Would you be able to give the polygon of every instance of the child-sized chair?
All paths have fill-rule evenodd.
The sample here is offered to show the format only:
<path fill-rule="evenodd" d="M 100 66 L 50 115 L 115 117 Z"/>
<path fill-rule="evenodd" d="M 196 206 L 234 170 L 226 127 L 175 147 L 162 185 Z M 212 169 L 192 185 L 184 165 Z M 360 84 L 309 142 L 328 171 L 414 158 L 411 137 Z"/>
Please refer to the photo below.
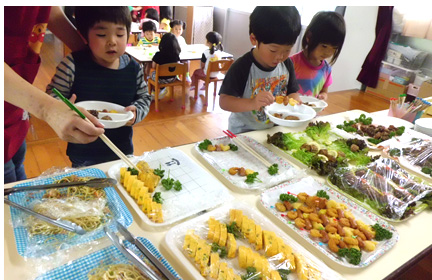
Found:
<path fill-rule="evenodd" d="M 221 59 L 223 60 L 210 61 L 207 70 L 206 76 L 204 77 L 199 77 L 196 83 L 195 88 L 195 93 L 194 98 L 197 99 L 198 97 L 198 81 L 202 79 L 205 83 L 205 102 L 204 106 L 208 106 L 208 88 L 210 83 L 213 82 L 214 84 L 214 95 L 216 95 L 217 86 L 217 82 L 219 81 L 223 81 L 223 80 L 225 76 L 226 75 L 220 74 L 216 77 L 212 77 L 209 75 L 213 72 L 222 72 L 220 71 L 226 72 L 230 67 L 234 61 L 234 59 Z"/>
<path fill-rule="evenodd" d="M 155 72 L 156 70 L 155 81 L 150 78 L 148 80 L 148 84 L 149 92 L 152 92 L 152 88 L 155 87 L 155 111 L 159 113 L 158 101 L 159 103 L 159 95 L 161 88 L 167 87 L 171 93 L 171 101 L 174 97 L 174 93 L 173 86 L 182 86 L 182 109 L 185 109 L 186 80 L 187 64 L 181 63 L 170 63 L 168 64 L 163 64 L 161 65 L 157 64 Z M 180 77 L 180 80 L 176 79 L 174 82 L 168 83 L 159 83 L 159 77 L 163 76 L 175 76 Z"/>

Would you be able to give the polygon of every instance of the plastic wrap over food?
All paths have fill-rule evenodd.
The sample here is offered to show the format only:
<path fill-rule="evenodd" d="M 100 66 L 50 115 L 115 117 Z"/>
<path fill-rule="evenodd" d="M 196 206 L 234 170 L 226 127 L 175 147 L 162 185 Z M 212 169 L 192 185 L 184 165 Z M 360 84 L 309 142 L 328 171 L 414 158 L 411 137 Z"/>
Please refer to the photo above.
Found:
<path fill-rule="evenodd" d="M 24 257 L 35 258 L 44 258 L 44 263 L 52 260 L 67 259 L 67 252 L 75 247 L 84 247 L 88 244 L 104 236 L 103 226 L 107 225 L 116 232 L 116 228 L 112 221 L 117 220 L 128 228 L 132 222 L 132 217 L 129 211 L 113 187 L 99 188 L 84 186 L 65 187 L 56 189 L 17 192 L 9 195 L 10 200 L 20 205 L 51 218 L 70 221 L 82 227 L 87 233 L 81 235 L 73 233 L 36 218 L 18 209 L 11 207 L 11 216 L 18 253 Z M 16 185 L 18 187 L 62 182 L 87 180 L 91 178 L 102 178 L 106 177 L 103 171 L 92 168 L 80 170 L 70 169 L 59 170 L 28 182 Z"/>
<path fill-rule="evenodd" d="M 238 146 L 227 137 L 222 137 L 209 140 L 207 139 L 195 145 L 195 150 L 213 167 L 238 189 L 242 191 L 259 190 L 268 188 L 295 177 L 305 176 L 304 172 L 297 169 L 287 161 L 280 157 L 252 138 L 242 135 L 237 136 L 243 143 L 251 148 L 267 161 L 273 165 L 269 167 L 266 166 L 252 154 L 241 146 Z"/>
<path fill-rule="evenodd" d="M 394 158 L 398 160 L 402 165 L 414 171 L 427 176 L 432 177 L 432 141 L 416 138 L 409 140 L 411 141 L 400 143 L 402 142 L 395 142 L 390 146 L 385 149 L 385 151 L 389 156 Z"/>
<path fill-rule="evenodd" d="M 108 171 L 109 176 L 118 181 L 118 189 L 130 203 L 132 207 L 145 223 L 153 228 L 162 228 L 201 212 L 215 207 L 227 201 L 233 199 L 226 187 L 183 152 L 174 148 L 165 148 L 160 150 L 145 153 L 141 156 L 131 159 L 136 165 L 139 170 L 129 170 L 122 161 L 110 167 Z"/>
<path fill-rule="evenodd" d="M 432 187 L 426 182 L 404 171 L 396 161 L 386 158 L 382 158 L 364 167 L 341 168 L 334 171 L 329 177 L 329 181 L 335 186 L 383 218 L 392 221 L 401 221 L 423 210 L 432 204 Z"/>
<path fill-rule="evenodd" d="M 322 262 L 307 251 L 263 216 L 248 205 L 237 203 L 223 206 L 213 211 L 174 227 L 166 234 L 166 240 L 168 247 L 176 257 L 192 264 L 196 269 L 193 273 L 197 279 L 199 274 L 207 279 L 343 279 L 340 275 L 329 268 Z"/>
<path fill-rule="evenodd" d="M 141 272 L 132 264 L 128 260 L 115 246 L 110 246 L 85 256 L 53 269 L 36 278 L 36 280 L 64 280 L 87 279 L 91 280 L 110 279 L 123 279 L 144 280 L 149 278 L 143 276 Z M 177 279 L 181 279 L 172 267 L 151 242 L 147 239 L 138 236 L 139 241 L 152 252 Z M 163 279 L 165 279 L 160 273 L 136 247 L 127 241 L 123 241 L 125 246 L 139 257 Z"/>
<path fill-rule="evenodd" d="M 361 268 L 369 265 L 395 245 L 398 239 L 398 235 L 394 227 L 385 221 L 333 189 L 316 181 L 311 177 L 306 177 L 281 184 L 271 189 L 264 191 L 261 195 L 261 203 L 266 209 L 291 229 L 334 261 L 344 266 L 354 268 Z"/>

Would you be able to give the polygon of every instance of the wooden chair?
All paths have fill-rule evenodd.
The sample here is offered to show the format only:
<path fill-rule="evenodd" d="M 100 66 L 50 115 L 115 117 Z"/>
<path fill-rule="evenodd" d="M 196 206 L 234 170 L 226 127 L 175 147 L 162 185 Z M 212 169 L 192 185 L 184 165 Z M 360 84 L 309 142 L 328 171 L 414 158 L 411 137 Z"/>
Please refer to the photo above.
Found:
<path fill-rule="evenodd" d="M 219 81 L 223 81 L 224 77 L 212 77 L 209 75 L 213 72 L 217 72 L 221 71 L 226 72 L 230 67 L 234 61 L 234 59 L 221 59 L 223 60 L 211 61 L 210 60 L 208 67 L 207 72 L 205 77 L 201 77 L 196 81 L 194 98 L 197 99 L 198 97 L 198 81 L 202 79 L 205 83 L 205 102 L 204 106 L 207 106 L 208 100 L 208 92 L 209 84 L 213 82 L 214 84 L 214 95 L 216 95 L 217 86 L 217 82 Z"/>
<path fill-rule="evenodd" d="M 150 94 L 155 87 L 155 111 L 159 113 L 159 106 L 158 108 L 159 99 L 159 95 L 161 88 L 167 87 L 171 93 L 171 98 L 174 99 L 174 93 L 173 86 L 182 86 L 182 109 L 185 109 L 185 104 L 186 86 L 187 84 L 186 79 L 187 65 L 182 63 L 170 63 L 161 65 L 157 64 L 156 68 L 156 72 L 155 81 L 150 78 L 148 80 L 148 87 Z M 159 76 L 176 76 L 181 77 L 181 80 L 176 79 L 174 82 L 165 84 L 159 83 Z"/>

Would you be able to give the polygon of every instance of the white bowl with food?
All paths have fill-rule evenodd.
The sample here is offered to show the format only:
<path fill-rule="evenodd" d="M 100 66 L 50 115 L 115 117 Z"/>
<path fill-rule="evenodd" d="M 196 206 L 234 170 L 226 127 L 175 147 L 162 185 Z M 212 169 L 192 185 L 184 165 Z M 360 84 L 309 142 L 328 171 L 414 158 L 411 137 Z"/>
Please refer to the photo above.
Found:
<path fill-rule="evenodd" d="M 111 129 L 121 127 L 125 125 L 128 121 L 132 119 L 134 115 L 131 111 L 125 111 L 125 107 L 117 104 L 108 102 L 100 101 L 83 101 L 75 104 L 76 106 L 81 107 L 85 109 L 98 118 L 99 122 L 103 124 L 105 129 Z"/>
<path fill-rule="evenodd" d="M 320 112 L 325 109 L 328 105 L 325 101 L 314 97 L 306 96 L 300 96 L 300 100 L 301 100 L 303 104 L 309 106 L 314 109 L 317 113 Z"/>
<path fill-rule="evenodd" d="M 420 118 L 415 121 L 415 125 L 414 130 L 415 130 L 422 133 L 432 137 L 432 119 L 430 118 Z"/>
<path fill-rule="evenodd" d="M 265 107 L 265 112 L 272 122 L 279 125 L 289 127 L 297 127 L 305 125 L 311 121 L 316 115 L 316 111 L 310 107 L 306 105 L 289 105 L 279 104 L 275 102 L 275 103 Z"/>

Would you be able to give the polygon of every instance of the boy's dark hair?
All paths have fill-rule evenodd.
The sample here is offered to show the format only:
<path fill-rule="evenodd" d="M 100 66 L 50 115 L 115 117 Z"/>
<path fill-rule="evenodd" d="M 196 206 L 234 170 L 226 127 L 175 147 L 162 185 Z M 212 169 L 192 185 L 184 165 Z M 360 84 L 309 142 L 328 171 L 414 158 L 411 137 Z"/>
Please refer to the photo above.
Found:
<path fill-rule="evenodd" d="M 302 40 L 302 48 L 309 53 L 313 51 L 319 44 L 327 44 L 338 47 L 329 64 L 334 64 L 338 57 L 341 51 L 344 42 L 346 31 L 345 22 L 343 16 L 338 13 L 330 11 L 321 11 L 316 14 L 312 19 L 306 30 Z"/>
<path fill-rule="evenodd" d="M 103 21 L 112 22 L 112 23 L 125 25 L 127 32 L 127 37 L 129 38 L 130 31 L 131 27 L 131 15 L 128 6 L 77 6 L 75 9 L 76 26 L 78 30 L 85 39 L 88 40 L 88 33 L 90 29 L 98 22 Z"/>
<path fill-rule="evenodd" d="M 283 45 L 293 45 L 295 42 L 301 30 L 301 23 L 300 16 L 297 10 L 294 6 L 257 6 L 250 15 L 249 34 L 254 34 L 258 43 L 270 44 L 271 43 Z"/>
<path fill-rule="evenodd" d="M 154 22 L 149 20 L 142 23 L 142 30 L 143 32 L 148 31 L 158 32 L 157 31 L 156 26 Z"/>
<path fill-rule="evenodd" d="M 152 19 L 158 22 L 159 22 L 159 14 L 157 10 L 153 8 L 148 8 L 145 12 L 145 18 L 147 18 Z"/>
<path fill-rule="evenodd" d="M 172 55 L 173 54 L 180 55 L 181 49 L 177 39 L 175 35 L 171 33 L 167 33 L 163 35 L 159 45 L 159 49 L 162 54 L 168 54 Z"/>
<path fill-rule="evenodd" d="M 213 45 L 211 46 L 210 50 L 210 54 L 213 54 L 216 50 L 220 50 L 223 51 L 222 38 L 222 37 L 219 33 L 215 31 L 211 31 L 206 34 L 206 40 Z"/>
<path fill-rule="evenodd" d="M 180 20 L 174 20 L 170 22 L 170 27 L 172 28 L 176 25 L 182 25 L 183 30 L 187 29 L 186 28 L 186 23 Z"/>

